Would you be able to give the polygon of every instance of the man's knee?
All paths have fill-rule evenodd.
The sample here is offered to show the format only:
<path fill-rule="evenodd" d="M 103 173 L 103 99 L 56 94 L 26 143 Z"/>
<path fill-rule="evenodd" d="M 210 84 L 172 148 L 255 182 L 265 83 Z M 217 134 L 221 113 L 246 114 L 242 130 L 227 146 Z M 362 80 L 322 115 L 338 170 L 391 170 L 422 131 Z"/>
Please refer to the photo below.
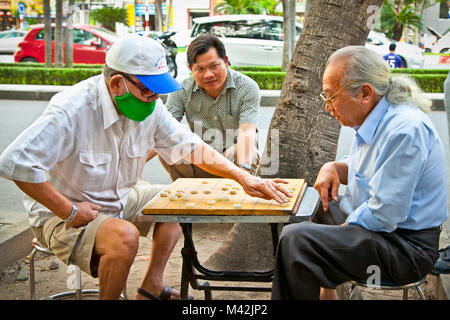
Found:
<path fill-rule="evenodd" d="M 310 222 L 302 222 L 288 225 L 284 227 L 281 233 L 280 238 L 280 245 L 284 245 L 289 244 L 293 245 L 295 243 L 296 247 L 310 244 L 311 235 L 313 235 L 318 227 L 320 229 L 320 225 Z"/>
<path fill-rule="evenodd" d="M 133 224 L 127 221 L 116 219 L 107 219 L 102 225 L 97 234 L 96 241 L 96 248 L 100 251 L 99 254 L 105 254 L 112 255 L 118 258 L 126 258 L 128 259 L 135 256 L 137 252 L 139 244 L 139 231 Z"/>

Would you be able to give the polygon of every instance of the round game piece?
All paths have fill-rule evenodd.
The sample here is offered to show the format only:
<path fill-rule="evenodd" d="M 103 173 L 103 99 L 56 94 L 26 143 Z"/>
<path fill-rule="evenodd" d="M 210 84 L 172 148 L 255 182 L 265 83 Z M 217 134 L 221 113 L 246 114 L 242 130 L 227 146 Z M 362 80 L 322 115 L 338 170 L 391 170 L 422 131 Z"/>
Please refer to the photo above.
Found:
<path fill-rule="evenodd" d="M 217 202 L 215 200 L 207 200 L 208 205 L 213 205 Z"/>
<path fill-rule="evenodd" d="M 237 191 L 233 189 L 231 191 L 230 189 L 230 194 L 237 194 Z"/>
<path fill-rule="evenodd" d="M 196 190 L 191 190 L 190 193 L 192 194 L 196 194 L 199 192 Z"/>
<path fill-rule="evenodd" d="M 242 205 L 238 203 L 237 204 L 233 204 L 233 206 L 235 209 L 239 209 L 242 208 Z"/>
<path fill-rule="evenodd" d="M 204 190 L 203 193 L 205 194 L 209 194 L 212 192 L 209 190 Z"/>
<path fill-rule="evenodd" d="M 224 191 L 225 191 L 229 190 L 229 188 L 225 186 L 220 189 Z"/>
<path fill-rule="evenodd" d="M 202 180 L 202 184 L 208 184 L 208 181 L 206 180 Z"/>
<path fill-rule="evenodd" d="M 169 198 L 170 201 L 174 201 L 177 200 L 177 196 L 175 195 L 170 195 Z"/>
<path fill-rule="evenodd" d="M 166 193 L 168 194 L 171 194 L 171 191 L 167 189 L 162 191 Z"/>
<path fill-rule="evenodd" d="M 167 197 L 168 195 L 168 193 L 166 192 L 161 192 L 160 195 L 162 197 Z"/>
<path fill-rule="evenodd" d="M 223 196 L 221 197 L 223 201 L 229 201 L 229 197 L 225 195 L 226 196 Z"/>
<path fill-rule="evenodd" d="M 189 202 L 191 203 L 187 203 L 186 206 L 190 208 L 192 208 L 196 206 L 195 203 Z"/>

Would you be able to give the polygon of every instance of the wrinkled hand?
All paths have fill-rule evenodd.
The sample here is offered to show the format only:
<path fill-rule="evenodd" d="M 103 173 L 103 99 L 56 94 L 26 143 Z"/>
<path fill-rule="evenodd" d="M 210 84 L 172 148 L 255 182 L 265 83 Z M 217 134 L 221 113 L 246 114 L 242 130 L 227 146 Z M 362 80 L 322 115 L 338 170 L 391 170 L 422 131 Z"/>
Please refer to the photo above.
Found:
<path fill-rule="evenodd" d="M 339 177 L 336 169 L 331 163 L 327 163 L 321 168 L 319 172 L 315 183 L 313 187 L 318 191 L 321 200 L 323 205 L 324 211 L 328 211 L 328 202 L 333 201 L 338 201 L 338 191 L 340 183 Z"/>
<path fill-rule="evenodd" d="M 288 202 L 287 198 L 290 197 L 289 192 L 280 185 L 278 184 L 281 183 L 288 184 L 289 182 L 285 180 L 281 179 L 274 179 L 272 180 L 268 179 L 264 179 L 248 174 L 242 184 L 245 192 L 251 196 L 260 198 L 268 200 L 272 200 L 272 199 L 281 204 L 282 203 Z"/>
<path fill-rule="evenodd" d="M 101 207 L 100 205 L 95 204 L 88 202 L 78 202 L 80 203 L 75 203 L 78 209 L 75 218 L 69 223 L 66 225 L 69 227 L 77 228 L 78 227 L 83 226 L 87 224 L 91 221 L 95 219 L 98 214 Z"/>

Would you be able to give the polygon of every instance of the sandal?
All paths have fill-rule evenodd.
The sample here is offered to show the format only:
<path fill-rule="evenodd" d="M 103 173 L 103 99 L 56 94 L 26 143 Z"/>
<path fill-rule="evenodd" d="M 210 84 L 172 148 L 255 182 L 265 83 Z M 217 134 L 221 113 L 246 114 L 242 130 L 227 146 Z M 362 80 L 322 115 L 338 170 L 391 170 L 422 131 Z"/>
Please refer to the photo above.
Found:
<path fill-rule="evenodd" d="M 168 286 L 164 286 L 162 291 L 160 295 L 158 297 L 151 294 L 145 290 L 141 288 L 138 288 L 137 291 L 138 293 L 147 298 L 151 300 L 172 300 L 169 298 L 173 295 L 172 294 L 173 289 L 172 288 Z M 188 300 L 194 300 L 194 298 L 192 295 L 188 295 Z"/>

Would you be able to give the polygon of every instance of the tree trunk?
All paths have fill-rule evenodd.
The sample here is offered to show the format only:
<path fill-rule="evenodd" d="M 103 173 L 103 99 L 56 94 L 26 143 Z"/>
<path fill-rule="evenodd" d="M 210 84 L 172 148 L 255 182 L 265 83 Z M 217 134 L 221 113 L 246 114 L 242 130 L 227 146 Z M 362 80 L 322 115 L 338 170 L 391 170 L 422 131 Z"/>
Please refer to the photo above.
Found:
<path fill-rule="evenodd" d="M 155 8 L 155 31 L 162 31 L 163 27 L 163 21 L 162 23 L 163 18 L 162 9 L 162 1 L 160 0 L 155 0 L 154 4 Z"/>
<path fill-rule="evenodd" d="M 398 24 L 394 26 L 393 31 L 393 40 L 400 41 L 401 38 L 403 33 L 403 26 L 404 25 Z"/>
<path fill-rule="evenodd" d="M 69 0 L 68 10 L 66 20 L 65 44 L 65 65 L 68 69 L 73 67 L 73 22 L 74 4 L 75 0 Z"/>
<path fill-rule="evenodd" d="M 369 31 L 368 25 L 373 19 L 373 11 L 367 8 L 372 5 L 381 6 L 382 0 L 363 1 L 359 0 L 317 0 L 312 3 L 292 59 L 288 69 L 275 112 L 272 119 L 265 152 L 261 160 L 260 175 L 267 178 L 277 177 L 294 178 L 304 178 L 311 187 L 323 163 L 335 160 L 340 129 L 340 124 L 324 111 L 324 104 L 318 95 L 322 90 L 322 77 L 328 57 L 339 48 L 350 45 L 364 45 Z M 245 224 L 235 224 L 222 245 L 204 264 L 214 270 L 222 270 L 226 267 L 233 267 L 229 270 L 265 270 L 273 267 L 273 252 L 269 225 Z M 271 153 L 271 149 L 279 149 L 279 157 Z"/>
<path fill-rule="evenodd" d="M 44 0 L 43 4 L 44 6 L 44 25 L 45 23 L 44 30 L 45 52 L 45 66 L 47 67 L 51 67 L 52 65 L 52 36 L 51 17 L 50 0 Z"/>
<path fill-rule="evenodd" d="M 55 66 L 59 68 L 64 66 L 63 65 L 63 40 L 62 19 L 62 0 L 56 0 L 56 16 L 55 37 L 54 54 Z"/>
<path fill-rule="evenodd" d="M 284 36 L 283 49 L 282 70 L 285 71 L 288 69 L 288 65 L 291 60 L 294 50 L 295 44 L 296 26 L 295 21 L 296 23 L 296 13 L 295 8 L 296 4 L 295 0 L 283 0 L 283 30 Z"/>

